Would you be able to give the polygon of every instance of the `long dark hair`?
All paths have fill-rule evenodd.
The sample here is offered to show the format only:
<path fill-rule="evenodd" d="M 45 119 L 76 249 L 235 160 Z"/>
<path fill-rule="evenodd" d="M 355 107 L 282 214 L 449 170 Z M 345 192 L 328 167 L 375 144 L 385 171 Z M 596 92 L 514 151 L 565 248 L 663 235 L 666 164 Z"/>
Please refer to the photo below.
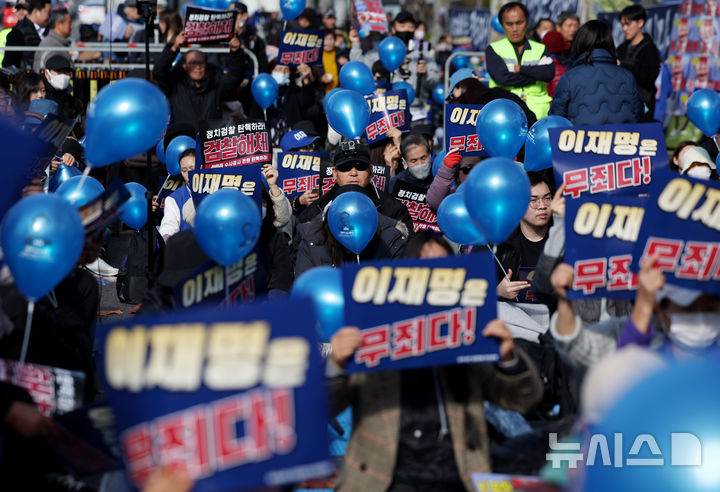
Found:
<path fill-rule="evenodd" d="M 580 56 L 585 55 L 584 64 L 591 65 L 591 54 L 594 49 L 602 49 L 608 52 L 614 57 L 616 57 L 616 52 L 611 30 L 607 24 L 598 20 L 591 20 L 582 25 L 576 34 L 571 49 L 572 60 L 576 60 Z"/>

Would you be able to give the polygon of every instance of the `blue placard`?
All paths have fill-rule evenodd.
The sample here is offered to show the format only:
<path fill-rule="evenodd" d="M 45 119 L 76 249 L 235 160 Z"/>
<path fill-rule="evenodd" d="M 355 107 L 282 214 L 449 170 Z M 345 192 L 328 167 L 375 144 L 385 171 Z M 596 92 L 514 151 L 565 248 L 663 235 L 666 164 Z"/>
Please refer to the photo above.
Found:
<path fill-rule="evenodd" d="M 552 150 L 553 166 L 557 185 L 565 184 L 564 195 L 573 199 L 587 194 L 612 193 L 637 196 L 648 192 L 653 174 L 657 170 L 668 167 L 668 157 L 661 125 L 657 123 L 644 123 L 560 128 L 550 128 L 549 133 Z"/>
<path fill-rule="evenodd" d="M 402 89 L 400 90 L 389 90 L 376 94 L 365 96 L 367 102 L 370 110 L 370 117 L 365 132 L 368 143 L 370 143 L 387 138 L 387 131 L 392 128 L 397 128 L 402 131 L 409 131 L 411 127 L 411 121 L 410 110 L 406 91 Z"/>
<path fill-rule="evenodd" d="M 448 152 L 458 149 L 460 154 L 464 156 L 488 156 L 478 137 L 476 128 L 478 116 L 483 105 L 469 105 L 445 104 L 445 148 Z"/>
<path fill-rule="evenodd" d="M 587 195 L 575 200 L 568 200 L 566 204 L 565 231 L 566 236 L 565 255 L 565 262 L 574 268 L 572 289 L 567 292 L 567 299 L 602 298 L 634 299 L 637 286 L 636 270 L 631 269 L 633 254 L 644 217 L 647 199 L 643 198 L 613 194 L 605 194 L 597 196 Z"/>
<path fill-rule="evenodd" d="M 110 326 L 97 325 L 98 364 L 108 400 L 113 410 L 127 471 L 134 483 L 141 486 L 156 469 L 168 467 L 181 470 L 195 480 L 194 491 L 227 491 L 279 486 L 333 473 L 334 465 L 329 461 L 323 363 L 319 354 L 313 308 L 309 303 L 285 300 L 281 303 L 257 304 L 229 310 L 192 310 L 152 317 L 138 318 Z"/>
<path fill-rule="evenodd" d="M 78 210 L 82 223 L 85 228 L 86 235 L 91 235 L 98 232 L 104 233 L 105 228 L 108 224 L 122 213 L 122 206 L 131 196 L 125 185 L 119 177 L 116 177 L 99 196 L 81 207 Z"/>
<path fill-rule="evenodd" d="M 720 295 L 720 182 L 713 180 L 699 180 L 667 170 L 654 177 L 646 212 L 634 253 L 633 269 L 638 272 L 640 263 L 652 254 L 659 257 L 654 267 L 664 272 L 668 283 Z"/>
<path fill-rule="evenodd" d="M 347 368 L 349 373 L 383 370 L 393 370 L 454 364 L 499 361 L 499 347 L 497 339 L 483 337 L 481 333 L 487 322 L 497 317 L 496 276 L 494 261 L 490 253 L 479 253 L 473 255 L 424 260 L 414 259 L 342 265 L 342 274 L 346 323 L 360 328 L 363 341 Z"/>
<path fill-rule="evenodd" d="M 277 160 L 278 164 L 277 166 L 279 175 L 278 180 L 278 184 L 289 198 L 301 195 L 307 191 L 320 190 L 320 176 L 321 162 L 329 159 L 329 154 L 322 152 L 285 152 L 278 154 Z"/>
<path fill-rule="evenodd" d="M 450 8 L 448 16 L 449 22 L 449 32 L 452 38 L 453 45 L 467 50 L 485 50 L 489 43 L 491 14 L 489 10 L 485 9 L 455 8 Z"/>
<path fill-rule="evenodd" d="M 166 198 L 179 188 L 185 185 L 185 181 L 181 174 L 176 175 L 170 175 L 160 179 L 161 183 L 160 183 L 156 201 L 158 202 L 159 208 L 164 209 L 164 203 Z"/>
<path fill-rule="evenodd" d="M 277 59 L 279 64 L 289 66 L 298 66 L 302 64 L 313 65 L 322 65 L 324 36 L 323 30 L 308 30 L 306 31 L 282 31 L 281 34 Z"/>
<path fill-rule="evenodd" d="M 237 189 L 254 199 L 259 207 L 261 206 L 262 194 L 261 171 L 261 165 L 246 165 L 241 166 L 226 168 L 195 170 L 189 173 L 190 189 L 192 198 L 197 210 L 197 208 L 205 197 L 217 191 L 222 188 L 232 188 Z"/>
<path fill-rule="evenodd" d="M 661 54 L 661 59 L 666 59 L 670 48 L 673 28 L 673 24 L 680 2 L 673 2 L 650 6 L 646 6 L 647 17 L 642 30 L 650 35 Z M 625 39 L 620 20 L 620 11 L 612 12 L 599 12 L 597 18 L 607 24 L 612 26 L 613 38 L 617 47 L 626 40 Z"/>

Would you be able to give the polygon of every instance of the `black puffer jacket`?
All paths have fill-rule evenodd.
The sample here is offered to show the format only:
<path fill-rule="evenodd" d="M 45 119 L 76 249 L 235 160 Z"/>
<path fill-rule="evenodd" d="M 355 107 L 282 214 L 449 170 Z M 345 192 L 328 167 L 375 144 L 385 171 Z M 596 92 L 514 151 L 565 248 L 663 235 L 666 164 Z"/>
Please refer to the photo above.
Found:
<path fill-rule="evenodd" d="M 222 115 L 221 102 L 227 100 L 231 100 L 236 97 L 235 91 L 242 81 L 245 70 L 245 58 L 240 50 L 231 53 L 228 57 L 228 73 L 223 74 L 219 66 L 208 64 L 205 76 L 197 88 L 179 63 L 171 67 L 178 53 L 172 49 L 172 45 L 168 44 L 157 59 L 153 72 L 155 79 L 170 101 L 174 123 L 189 124 L 198 132 L 200 122 L 204 120 L 221 119 Z"/>
<path fill-rule="evenodd" d="M 8 33 L 6 44 L 8 46 L 38 46 L 41 41 L 33 23 L 29 18 L 25 17 Z M 13 66 L 20 68 L 32 67 L 35 51 L 10 51 L 4 54 L 2 62 L 2 67 L 9 67 Z"/>

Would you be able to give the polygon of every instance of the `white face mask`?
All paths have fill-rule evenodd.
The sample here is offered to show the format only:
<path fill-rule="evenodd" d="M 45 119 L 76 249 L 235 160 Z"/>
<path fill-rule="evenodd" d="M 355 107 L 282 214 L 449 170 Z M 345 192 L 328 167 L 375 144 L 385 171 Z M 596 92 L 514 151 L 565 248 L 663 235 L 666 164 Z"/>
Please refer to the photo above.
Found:
<path fill-rule="evenodd" d="M 426 163 L 417 165 L 416 166 L 408 167 L 409 173 L 416 178 L 421 180 L 426 178 L 430 174 L 431 168 L 431 161 Z"/>
<path fill-rule="evenodd" d="M 262 206 L 262 219 L 266 219 L 265 218 L 267 214 L 267 210 L 266 206 Z"/>
<path fill-rule="evenodd" d="M 272 72 L 272 76 L 278 84 L 280 86 L 288 85 L 290 81 L 290 80 L 289 76 L 283 73 L 279 72 Z"/>
<path fill-rule="evenodd" d="M 711 169 L 706 166 L 697 166 L 687 171 L 686 175 L 699 179 L 709 180 L 711 173 Z"/>
<path fill-rule="evenodd" d="M 50 85 L 59 90 L 64 90 L 68 88 L 70 83 L 70 75 L 66 74 L 59 74 L 55 75 L 47 71 L 48 79 Z"/>
<path fill-rule="evenodd" d="M 693 348 L 705 348 L 717 342 L 720 337 L 720 313 L 715 313 L 702 312 L 698 313 L 679 313 L 670 315 L 671 324 L 670 331 L 668 335 L 672 342 L 684 347 Z"/>
<path fill-rule="evenodd" d="M 423 40 L 425 36 L 425 31 L 423 30 L 419 30 L 419 29 L 414 31 L 414 39 L 419 41 Z"/>

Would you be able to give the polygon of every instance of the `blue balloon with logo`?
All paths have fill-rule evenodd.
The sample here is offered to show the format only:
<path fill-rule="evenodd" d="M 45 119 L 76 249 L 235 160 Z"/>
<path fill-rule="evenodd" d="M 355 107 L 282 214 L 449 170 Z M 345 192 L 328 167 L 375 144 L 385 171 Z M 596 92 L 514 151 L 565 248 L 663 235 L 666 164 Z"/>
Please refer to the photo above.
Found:
<path fill-rule="evenodd" d="M 687 105 L 687 115 L 690 121 L 707 136 L 714 136 L 720 129 L 720 94 L 714 90 L 708 89 L 701 89 L 696 91 L 688 98 Z"/>
<path fill-rule="evenodd" d="M 179 135 L 171 140 L 167 147 L 166 156 L 166 165 L 169 175 L 177 175 L 181 174 L 180 163 L 180 158 L 183 152 L 189 149 L 194 149 L 196 146 L 196 140 L 186 135 Z"/>
<path fill-rule="evenodd" d="M 68 166 L 64 164 L 60 164 L 52 175 L 48 184 L 48 190 L 51 192 L 55 192 L 59 186 L 69 179 L 75 176 L 79 176 L 83 173 L 76 167 L 72 166 Z"/>
<path fill-rule="evenodd" d="M 320 334 L 323 341 L 329 341 L 333 334 L 344 325 L 344 298 L 342 286 L 341 273 L 339 269 L 328 266 L 319 266 L 306 271 L 295 280 L 291 289 L 291 299 L 308 299 L 312 301 L 320 330 Z"/>
<path fill-rule="evenodd" d="M 278 83 L 275 80 L 271 75 L 262 73 L 254 77 L 251 86 L 251 92 L 255 100 L 260 107 L 265 110 L 273 104 L 277 98 L 279 89 Z"/>
<path fill-rule="evenodd" d="M 164 139 L 160 139 L 156 145 L 155 149 L 155 153 L 160 163 L 165 164 L 166 160 L 164 144 Z"/>
<path fill-rule="evenodd" d="M 504 34 L 504 29 L 502 26 L 502 24 L 498 14 L 496 14 L 492 17 L 491 22 L 491 26 L 493 30 L 500 34 Z"/>
<path fill-rule="evenodd" d="M 2 221 L 0 236 L 4 260 L 7 264 L 21 293 L 29 300 L 36 301 L 44 296 L 67 276 L 77 263 L 83 248 L 85 237 L 85 232 L 78 211 L 62 197 L 56 194 L 36 194 L 22 199 L 10 208 Z"/>
<path fill-rule="evenodd" d="M 446 155 L 447 155 L 447 151 L 443 148 L 436 156 L 433 162 L 432 170 L 433 176 L 436 176 L 439 170 L 443 164 L 443 161 Z"/>
<path fill-rule="evenodd" d="M 465 180 L 463 193 L 467 209 L 474 221 L 485 234 L 488 240 L 496 244 L 502 243 L 515 228 L 523 217 L 529 204 L 530 196 L 530 182 L 525 172 L 521 166 L 510 159 L 499 157 L 494 157 L 480 162 L 475 165 Z"/>
<path fill-rule="evenodd" d="M 547 168 L 552 167 L 552 156 L 550 140 L 548 129 L 560 127 L 573 127 L 572 123 L 564 117 L 555 115 L 551 115 L 540 119 L 531 127 L 527 134 L 525 144 L 525 159 L 524 166 L 526 171 L 539 171 Z"/>
<path fill-rule="evenodd" d="M 401 66 L 404 62 L 407 51 L 406 47 L 402 40 L 395 36 L 389 36 L 380 43 L 378 47 L 378 54 L 382 63 L 388 71 L 392 72 Z"/>
<path fill-rule="evenodd" d="M 487 239 L 482 231 L 471 218 L 466 206 L 464 194 L 457 191 L 443 199 L 438 209 L 437 216 L 438 225 L 443 233 L 450 239 L 455 242 L 462 245 L 483 245 L 487 243 Z"/>
<path fill-rule="evenodd" d="M 128 182 L 125 186 L 131 196 L 122 206 L 121 220 L 133 229 L 138 230 L 142 228 L 147 221 L 147 200 L 146 196 L 147 190 L 143 185 L 135 182 Z"/>
<path fill-rule="evenodd" d="M 104 192 L 104 188 L 98 180 L 89 176 L 74 176 L 60 185 L 55 192 L 59 196 L 60 196 L 76 207 L 81 207 L 98 197 Z"/>
<path fill-rule="evenodd" d="M 155 85 L 145 80 L 136 78 L 124 78 L 104 87 L 91 102 L 88 107 L 85 128 L 86 138 L 84 151 L 86 160 L 92 167 L 102 167 L 142 153 L 152 148 L 164 133 L 170 119 L 170 105 L 164 93 Z"/>
<path fill-rule="evenodd" d="M 433 90 L 431 94 L 432 100 L 436 103 L 442 105 L 445 103 L 445 90 L 442 82 L 437 84 Z"/>
<path fill-rule="evenodd" d="M 283 21 L 290 21 L 294 19 L 300 15 L 305 8 L 306 4 L 306 0 L 280 0 L 280 6 L 283 16 Z"/>
<path fill-rule="evenodd" d="M 412 104 L 415 98 L 416 94 L 415 90 L 412 85 L 405 81 L 395 82 L 392 86 L 392 90 L 405 90 L 407 95 L 408 105 Z"/>
<path fill-rule="evenodd" d="M 327 120 L 332 128 L 339 133 L 349 139 L 358 139 L 364 132 L 368 122 L 370 114 L 368 105 L 364 97 L 359 93 L 352 90 L 342 89 L 337 92 L 327 99 L 325 107 Z"/>
<path fill-rule="evenodd" d="M 200 246 L 207 255 L 221 265 L 230 266 L 246 256 L 254 247 L 259 237 L 262 220 L 258 207 L 252 199 L 240 191 L 232 188 L 223 188 L 203 199 L 197 208 L 194 225 L 195 238 Z"/>
<path fill-rule="evenodd" d="M 329 208 L 327 218 L 331 233 L 347 249 L 357 254 L 361 253 L 373 238 L 378 227 L 378 215 L 376 207 L 370 198 L 360 192 L 352 191 L 337 196 Z"/>
<path fill-rule="evenodd" d="M 343 88 L 355 91 L 363 95 L 369 95 L 374 93 L 375 89 L 375 84 L 373 75 L 369 67 L 360 61 L 351 61 L 342 66 L 340 70 L 339 77 L 340 84 Z"/>
<path fill-rule="evenodd" d="M 519 105 L 509 99 L 496 99 L 491 101 L 482 108 L 479 113 L 476 126 L 478 137 L 489 154 L 495 157 L 504 157 L 510 159 L 514 159 L 524 143 L 528 129 L 528 123 L 526 115 Z"/>

